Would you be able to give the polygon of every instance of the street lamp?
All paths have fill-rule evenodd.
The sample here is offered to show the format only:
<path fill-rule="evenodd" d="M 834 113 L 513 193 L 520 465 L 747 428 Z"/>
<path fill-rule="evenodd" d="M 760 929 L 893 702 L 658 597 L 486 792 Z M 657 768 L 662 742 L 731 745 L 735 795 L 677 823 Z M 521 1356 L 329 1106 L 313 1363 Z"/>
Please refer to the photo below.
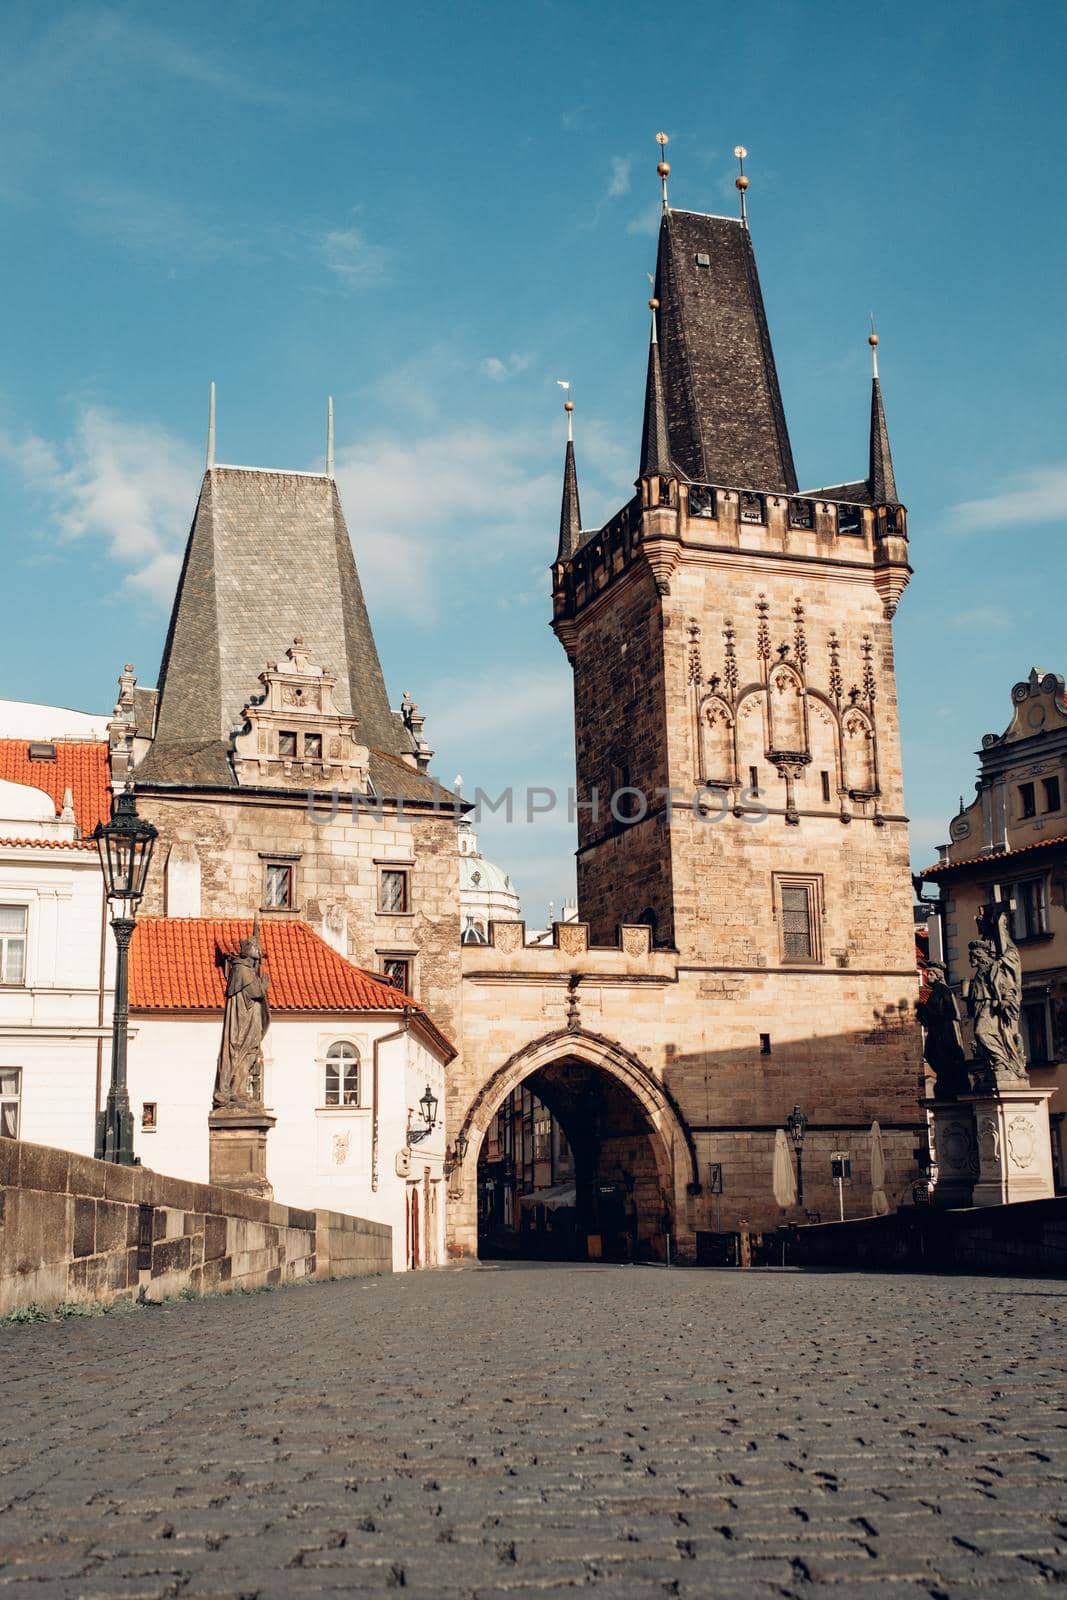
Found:
<path fill-rule="evenodd" d="M 461 1130 L 456 1136 L 452 1150 L 446 1158 L 446 1177 L 462 1166 L 466 1158 L 469 1146 L 469 1139 L 466 1133 Z"/>
<path fill-rule="evenodd" d="M 133 790 L 126 790 L 115 798 L 110 822 L 97 824 L 92 837 L 97 843 L 117 949 L 117 957 L 110 1085 L 105 1110 L 97 1113 L 96 1158 L 123 1165 L 134 1165 L 132 1122 L 127 1089 L 128 958 L 138 904 L 142 898 L 157 831 L 153 825 L 137 815 Z"/>
<path fill-rule="evenodd" d="M 407 1134 L 407 1140 L 409 1145 L 417 1143 L 429 1136 L 432 1132 L 436 1123 L 438 1107 L 438 1100 L 427 1083 L 426 1088 L 418 1103 L 423 1116 L 425 1127 L 417 1130 L 409 1128 Z"/>
<path fill-rule="evenodd" d="M 796 1103 L 787 1120 L 787 1126 L 796 1154 L 797 1184 L 797 1205 L 803 1205 L 803 1181 L 802 1152 L 808 1118 Z"/>

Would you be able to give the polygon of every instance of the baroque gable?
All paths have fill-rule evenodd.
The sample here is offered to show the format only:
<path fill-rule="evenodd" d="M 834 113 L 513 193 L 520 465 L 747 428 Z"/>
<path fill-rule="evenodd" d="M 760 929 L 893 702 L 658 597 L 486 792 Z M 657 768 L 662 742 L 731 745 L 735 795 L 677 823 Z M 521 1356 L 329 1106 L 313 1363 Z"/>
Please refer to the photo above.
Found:
<path fill-rule="evenodd" d="M 314 666 L 301 637 L 296 637 L 286 653 L 287 666 L 269 660 L 259 678 L 264 693 L 244 706 L 244 728 L 234 740 L 234 766 L 238 784 L 284 788 L 341 787 L 367 791 L 369 779 L 369 748 L 359 739 L 357 719 L 342 712 L 335 702 L 336 674 L 326 666 Z"/>

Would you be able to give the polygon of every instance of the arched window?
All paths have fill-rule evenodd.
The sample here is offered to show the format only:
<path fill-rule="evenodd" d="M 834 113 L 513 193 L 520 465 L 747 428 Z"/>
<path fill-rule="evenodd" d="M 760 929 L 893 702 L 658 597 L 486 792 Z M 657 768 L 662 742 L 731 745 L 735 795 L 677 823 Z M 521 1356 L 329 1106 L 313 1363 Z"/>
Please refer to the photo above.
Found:
<path fill-rule="evenodd" d="M 325 1066 L 325 1085 L 324 1104 L 328 1106 L 345 1106 L 354 1107 L 359 1105 L 359 1055 L 354 1045 L 346 1041 L 341 1041 L 330 1046 L 327 1052 Z"/>

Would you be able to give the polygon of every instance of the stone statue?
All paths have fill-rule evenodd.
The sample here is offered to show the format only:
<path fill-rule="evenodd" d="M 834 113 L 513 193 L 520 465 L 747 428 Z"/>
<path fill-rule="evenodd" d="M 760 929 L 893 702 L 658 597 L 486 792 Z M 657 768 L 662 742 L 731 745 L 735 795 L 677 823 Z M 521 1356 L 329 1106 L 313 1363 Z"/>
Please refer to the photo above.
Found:
<path fill-rule="evenodd" d="M 916 1004 L 916 1014 L 925 1031 L 923 1054 L 935 1074 L 934 1099 L 953 1102 L 962 1093 L 969 1093 L 970 1083 L 961 1035 L 959 1010 L 956 998 L 946 982 L 946 972 L 943 963 L 931 962 L 926 969 L 929 991 L 926 998 Z"/>
<path fill-rule="evenodd" d="M 998 902 L 985 913 L 980 923 L 984 935 L 969 944 L 970 959 L 974 972 L 968 996 L 968 1011 L 973 1023 L 975 1054 L 975 1089 L 981 1092 L 995 1089 L 998 1084 L 1017 1087 L 1028 1084 L 1025 1051 L 1019 1030 L 1022 993 L 1020 955 L 1011 936 L 1008 908 Z"/>
<path fill-rule="evenodd" d="M 239 953 L 226 958 L 227 982 L 222 1034 L 213 1103 L 216 1109 L 247 1109 L 261 1107 L 263 1067 L 262 1042 L 270 1023 L 267 995 L 270 980 L 263 971 L 259 918 L 257 914 L 251 937 L 241 942 Z"/>

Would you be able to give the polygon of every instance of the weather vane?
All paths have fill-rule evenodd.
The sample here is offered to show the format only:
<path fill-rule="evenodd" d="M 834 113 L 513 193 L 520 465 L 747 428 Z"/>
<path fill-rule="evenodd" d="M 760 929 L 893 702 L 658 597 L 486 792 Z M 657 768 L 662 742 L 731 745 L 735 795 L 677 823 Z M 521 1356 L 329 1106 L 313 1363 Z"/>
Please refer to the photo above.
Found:
<path fill-rule="evenodd" d="M 747 148 L 739 144 L 734 147 L 734 155 L 739 165 L 739 173 L 735 181 L 735 185 L 740 195 L 741 224 L 747 228 L 746 192 L 750 182 L 744 172 L 744 161 L 748 154 Z"/>
<path fill-rule="evenodd" d="M 662 209 L 665 214 L 668 209 L 668 201 L 667 180 L 671 170 L 670 165 L 665 158 L 665 150 L 670 138 L 666 133 L 661 131 L 656 134 L 656 142 L 661 148 L 661 158 L 657 166 L 657 172 L 661 180 L 662 198 Z"/>
<path fill-rule="evenodd" d="M 573 416 L 574 406 L 570 393 L 572 386 L 571 381 L 559 380 L 554 380 L 565 392 L 564 409 L 567 415 L 568 423 L 568 442 L 573 444 Z"/>

